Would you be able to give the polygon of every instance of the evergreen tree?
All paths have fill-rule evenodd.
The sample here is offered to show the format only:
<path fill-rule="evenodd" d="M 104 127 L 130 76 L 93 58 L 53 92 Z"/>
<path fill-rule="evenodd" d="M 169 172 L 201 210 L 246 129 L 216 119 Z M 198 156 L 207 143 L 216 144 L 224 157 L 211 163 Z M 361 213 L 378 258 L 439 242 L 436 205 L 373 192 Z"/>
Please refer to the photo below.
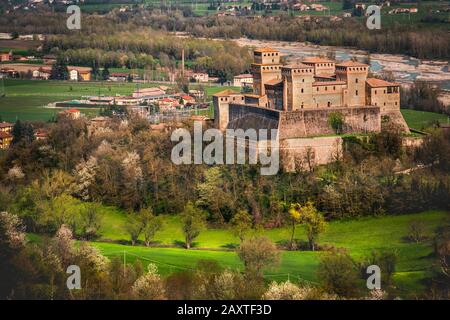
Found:
<path fill-rule="evenodd" d="M 69 72 L 67 67 L 67 63 L 62 59 L 58 59 L 54 65 L 52 67 L 50 78 L 54 80 L 68 80 L 69 76 Z"/>

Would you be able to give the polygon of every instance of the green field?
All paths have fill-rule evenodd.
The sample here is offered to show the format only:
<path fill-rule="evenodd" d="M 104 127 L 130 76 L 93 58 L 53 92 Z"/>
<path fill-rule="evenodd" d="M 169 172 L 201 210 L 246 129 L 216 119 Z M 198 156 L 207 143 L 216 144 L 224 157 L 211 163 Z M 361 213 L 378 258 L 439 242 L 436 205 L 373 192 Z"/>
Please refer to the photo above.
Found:
<path fill-rule="evenodd" d="M 4 81 L 5 97 L 0 97 L 0 116 L 3 121 L 30 120 L 39 120 L 46 121 L 54 117 L 61 110 L 56 108 L 47 108 L 46 106 L 50 103 L 70 100 L 92 95 L 128 95 L 137 89 L 137 84 L 133 83 L 90 82 L 47 81 L 35 80 L 18 80 L 8 79 Z M 219 86 L 205 86 L 205 90 L 208 96 L 227 88 Z M 91 116 L 98 114 L 98 109 L 94 108 L 81 108 L 82 113 L 86 115 Z M 141 88 L 146 87 L 158 86 L 161 84 L 155 83 L 150 84 L 140 85 Z M 192 90 L 196 88 L 196 85 L 191 85 Z M 0 94 L 2 89 L 0 85 Z"/>
<path fill-rule="evenodd" d="M 420 291 L 423 285 L 422 280 L 426 275 L 433 261 L 430 255 L 432 251 L 432 231 L 450 216 L 449 212 L 433 211 L 429 211 L 411 215 L 388 216 L 375 218 L 363 218 L 358 220 L 340 221 L 331 222 L 324 234 L 320 236 L 319 245 L 327 244 L 339 248 L 345 248 L 356 259 L 361 259 L 375 249 L 393 249 L 397 251 L 399 259 L 395 276 L 396 283 L 401 291 Z M 146 263 L 156 263 L 163 274 L 167 274 L 175 271 L 193 268 L 199 260 L 206 259 L 216 260 L 224 267 L 242 269 L 242 264 L 232 250 L 239 242 L 229 229 L 209 229 L 202 232 L 194 244 L 194 248 L 190 250 L 182 249 L 183 238 L 180 222 L 176 216 L 165 216 L 163 230 L 157 234 L 151 248 L 125 245 L 128 241 L 128 237 L 124 229 L 126 214 L 112 207 L 103 207 L 102 212 L 103 217 L 102 221 L 101 238 L 92 244 L 100 249 L 103 254 L 109 257 L 117 256 L 124 257 L 129 261 L 139 259 Z M 322 252 L 296 251 L 283 251 L 281 263 L 277 268 L 266 272 L 267 279 L 284 280 L 290 278 L 298 278 L 317 283 L 316 270 Z M 406 239 L 409 223 L 414 220 L 421 220 L 426 225 L 428 240 L 420 244 L 410 243 Z M 290 236 L 289 227 L 259 231 L 278 244 L 285 243 Z M 297 228 L 296 238 L 307 241 L 304 230 L 301 226 Z"/>
<path fill-rule="evenodd" d="M 418 130 L 425 130 L 428 128 L 432 127 L 433 123 L 434 122 L 438 121 L 442 124 L 449 123 L 450 119 L 449 117 L 443 114 L 407 109 L 402 109 L 401 112 L 403 116 L 409 127 Z"/>

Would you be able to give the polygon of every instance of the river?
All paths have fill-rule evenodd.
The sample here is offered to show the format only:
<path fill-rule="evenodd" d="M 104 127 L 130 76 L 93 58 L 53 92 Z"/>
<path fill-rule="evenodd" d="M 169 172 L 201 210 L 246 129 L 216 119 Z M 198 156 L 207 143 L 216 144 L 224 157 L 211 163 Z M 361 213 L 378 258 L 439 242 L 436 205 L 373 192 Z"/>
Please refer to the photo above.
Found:
<path fill-rule="evenodd" d="M 384 71 L 391 71 L 396 81 L 405 85 L 412 83 L 415 79 L 420 80 L 429 81 L 438 84 L 443 90 L 450 91 L 450 73 L 448 61 L 426 60 L 421 60 L 405 55 L 383 54 L 377 54 L 371 53 L 370 58 L 371 71 L 376 75 Z M 348 60 L 354 57 L 364 63 L 370 55 L 367 51 L 341 47 L 325 46 L 316 45 L 297 42 L 270 41 L 260 40 L 253 40 L 245 38 L 235 40 L 240 46 L 267 47 L 271 47 L 278 50 L 287 57 L 289 61 L 293 62 L 309 56 L 325 55 L 329 52 L 334 52 L 336 60 Z"/>

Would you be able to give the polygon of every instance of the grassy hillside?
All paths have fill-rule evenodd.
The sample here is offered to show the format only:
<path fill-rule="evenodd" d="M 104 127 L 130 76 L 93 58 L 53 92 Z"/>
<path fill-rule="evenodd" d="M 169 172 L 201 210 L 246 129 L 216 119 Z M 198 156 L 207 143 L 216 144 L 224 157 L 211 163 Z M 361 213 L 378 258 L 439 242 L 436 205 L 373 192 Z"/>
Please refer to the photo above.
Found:
<path fill-rule="evenodd" d="M 326 244 L 339 248 L 345 248 L 356 259 L 360 259 L 369 254 L 372 250 L 387 249 L 393 249 L 397 251 L 399 257 L 395 279 L 400 289 L 406 291 L 419 291 L 422 287 L 422 280 L 426 275 L 432 263 L 432 254 L 431 240 L 434 229 L 450 216 L 449 212 L 431 211 L 411 215 L 389 216 L 374 218 L 365 218 L 356 220 L 331 222 L 325 232 L 319 239 L 319 244 Z M 203 231 L 197 239 L 193 250 L 188 250 L 181 248 L 183 239 L 180 222 L 176 216 L 165 217 L 163 230 L 156 235 L 154 247 L 148 248 L 141 246 L 131 246 L 118 244 L 129 242 L 123 227 L 127 218 L 126 214 L 112 208 L 104 208 L 103 215 L 103 226 L 101 230 L 102 238 L 92 244 L 97 247 L 108 257 L 119 256 L 123 258 L 124 254 L 128 262 L 139 258 L 145 263 L 153 262 L 157 264 L 163 274 L 167 274 L 179 270 L 193 268 L 198 260 L 209 259 L 217 260 L 223 267 L 238 268 L 243 268 L 235 253 L 230 249 L 238 245 L 239 241 L 230 230 L 222 229 L 210 229 Z M 321 252 L 296 251 L 283 251 L 281 263 L 279 267 L 266 273 L 268 279 L 285 280 L 292 277 L 317 282 L 316 271 Z M 428 240 L 419 244 L 406 241 L 409 223 L 414 220 L 420 220 L 426 225 Z M 285 242 L 290 237 L 289 228 L 276 229 L 259 231 L 278 244 Z M 298 227 L 296 234 L 296 238 L 307 241 L 303 227 Z"/>
<path fill-rule="evenodd" d="M 449 117 L 443 114 L 421 111 L 406 109 L 402 109 L 401 112 L 407 123 L 409 127 L 418 130 L 424 130 L 432 126 L 433 122 L 439 121 L 441 123 L 448 123 Z"/>

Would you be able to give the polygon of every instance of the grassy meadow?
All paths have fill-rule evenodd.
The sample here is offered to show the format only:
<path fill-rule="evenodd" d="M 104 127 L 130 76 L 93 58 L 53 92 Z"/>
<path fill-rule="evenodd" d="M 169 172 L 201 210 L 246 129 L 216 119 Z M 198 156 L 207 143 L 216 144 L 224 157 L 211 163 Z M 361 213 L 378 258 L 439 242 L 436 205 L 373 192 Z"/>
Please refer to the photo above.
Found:
<path fill-rule="evenodd" d="M 441 211 L 428 211 L 420 213 L 407 215 L 372 217 L 353 220 L 334 221 L 329 223 L 325 232 L 320 236 L 319 245 L 347 250 L 351 256 L 360 261 L 374 250 L 395 250 L 398 254 L 397 270 L 394 278 L 400 292 L 419 292 L 424 286 L 423 280 L 427 275 L 433 262 L 432 251 L 432 238 L 434 230 L 446 219 L 450 218 L 450 213 Z M 101 207 L 102 225 L 99 238 L 91 244 L 98 248 L 105 256 L 125 258 L 129 262 L 139 259 L 145 264 L 155 262 L 162 274 L 166 275 L 179 270 L 193 269 L 199 260 L 210 259 L 215 260 L 224 267 L 242 269 L 243 265 L 233 251 L 240 242 L 230 229 L 209 228 L 203 231 L 195 241 L 192 250 L 183 249 L 183 236 L 179 217 L 172 215 L 163 216 L 163 229 L 157 233 L 151 247 L 145 247 L 142 242 L 132 247 L 125 229 L 127 214 L 116 207 Z M 283 251 L 280 265 L 276 268 L 266 271 L 266 279 L 273 280 L 299 279 L 312 282 L 318 282 L 316 271 L 322 252 L 300 251 Z M 422 221 L 426 227 L 427 240 L 421 243 L 413 243 L 407 240 L 409 224 L 413 221 Z M 254 231 L 255 233 L 266 236 L 279 245 L 286 244 L 290 236 L 290 227 Z M 299 225 L 296 230 L 295 238 L 303 241 L 307 240 L 304 228 Z M 74 203 L 75 208 L 82 203 Z"/>
<path fill-rule="evenodd" d="M 418 130 L 425 130 L 428 128 L 432 127 L 433 123 L 437 121 L 442 124 L 449 123 L 450 119 L 447 115 L 437 113 L 407 109 L 402 109 L 401 112 L 407 123 L 409 127 Z"/>

